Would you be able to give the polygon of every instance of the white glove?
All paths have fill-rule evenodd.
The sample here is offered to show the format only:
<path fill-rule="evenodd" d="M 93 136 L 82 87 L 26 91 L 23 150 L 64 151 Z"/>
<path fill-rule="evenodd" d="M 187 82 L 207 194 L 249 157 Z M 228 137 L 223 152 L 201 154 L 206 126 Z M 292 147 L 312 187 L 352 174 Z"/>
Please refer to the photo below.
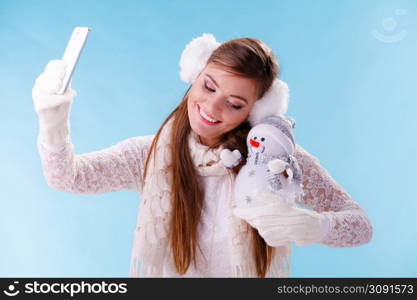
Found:
<path fill-rule="evenodd" d="M 256 228 L 267 244 L 274 247 L 285 245 L 292 241 L 301 246 L 307 245 L 320 242 L 326 236 L 330 229 L 329 215 L 325 213 L 318 213 L 314 211 L 297 207 L 295 204 L 291 204 L 279 195 L 271 191 L 266 190 L 262 191 L 257 191 L 253 193 L 253 198 L 263 204 L 262 206 L 245 208 L 236 207 L 233 211 L 236 216 L 243 219 L 249 223 L 252 227 Z"/>
<path fill-rule="evenodd" d="M 53 145 L 57 145 L 63 143 L 69 136 L 69 116 L 73 99 L 76 95 L 76 91 L 72 90 L 70 85 L 64 95 L 55 94 L 61 89 L 63 83 L 63 79 L 65 75 L 65 62 L 61 60 L 52 60 L 47 65 L 44 72 L 37 78 L 32 90 L 32 94 L 35 110 L 39 117 L 40 135 L 41 140 L 46 144 Z"/>

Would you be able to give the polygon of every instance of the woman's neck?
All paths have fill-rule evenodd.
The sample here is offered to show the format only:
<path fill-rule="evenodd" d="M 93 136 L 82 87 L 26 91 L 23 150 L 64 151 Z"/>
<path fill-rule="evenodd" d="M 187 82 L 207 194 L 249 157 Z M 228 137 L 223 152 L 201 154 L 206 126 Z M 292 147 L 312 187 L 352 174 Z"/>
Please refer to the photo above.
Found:
<path fill-rule="evenodd" d="M 200 144 L 210 147 L 210 148 L 218 143 L 219 140 L 217 139 L 209 139 L 202 137 L 201 136 L 197 134 L 197 139 Z"/>

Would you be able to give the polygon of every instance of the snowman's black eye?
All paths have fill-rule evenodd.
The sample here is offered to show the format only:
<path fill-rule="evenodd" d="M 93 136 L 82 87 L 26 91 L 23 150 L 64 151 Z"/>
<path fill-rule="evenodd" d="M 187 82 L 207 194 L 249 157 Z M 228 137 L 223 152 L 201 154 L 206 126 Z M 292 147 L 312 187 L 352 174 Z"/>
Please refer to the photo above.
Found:
<path fill-rule="evenodd" d="M 258 139 L 256 138 L 258 137 L 254 137 L 254 140 Z"/>
<path fill-rule="evenodd" d="M 261 138 L 261 141 L 264 141 L 265 139 L 266 138 Z"/>

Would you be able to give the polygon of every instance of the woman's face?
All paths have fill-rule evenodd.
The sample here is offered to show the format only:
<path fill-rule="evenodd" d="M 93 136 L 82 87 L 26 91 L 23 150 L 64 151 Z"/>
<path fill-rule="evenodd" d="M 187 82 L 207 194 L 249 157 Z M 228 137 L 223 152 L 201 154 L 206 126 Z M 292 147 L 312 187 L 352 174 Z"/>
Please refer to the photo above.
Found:
<path fill-rule="evenodd" d="M 255 79 L 250 79 L 238 76 L 227 71 L 210 62 L 201 73 L 193 84 L 190 90 L 187 105 L 191 129 L 199 135 L 201 143 L 208 146 L 211 146 L 220 140 L 223 135 L 240 125 L 248 116 L 257 98 Z"/>

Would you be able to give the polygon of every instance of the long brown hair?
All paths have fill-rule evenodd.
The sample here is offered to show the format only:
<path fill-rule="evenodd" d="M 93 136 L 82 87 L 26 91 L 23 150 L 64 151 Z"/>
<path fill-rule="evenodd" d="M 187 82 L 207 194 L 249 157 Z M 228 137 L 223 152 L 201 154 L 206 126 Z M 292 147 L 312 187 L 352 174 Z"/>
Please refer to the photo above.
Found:
<path fill-rule="evenodd" d="M 149 150 L 145 165 L 144 179 L 146 177 L 150 155 L 154 153 L 162 129 L 169 120 L 173 117 L 173 132 L 171 136 L 171 147 L 172 161 L 169 175 L 172 180 L 172 192 L 171 197 L 172 211 L 170 223 L 170 244 L 176 269 L 179 274 L 185 274 L 192 260 L 196 266 L 196 247 L 200 248 L 198 242 L 198 227 L 202 211 L 204 195 L 204 187 L 198 182 L 198 175 L 193 163 L 187 143 L 191 128 L 188 116 L 187 101 L 191 85 L 185 93 L 181 102 L 164 121 L 156 134 Z M 251 38 L 240 38 L 231 40 L 222 44 L 212 53 L 207 63 L 213 63 L 236 75 L 256 80 L 259 100 L 270 87 L 274 79 L 280 74 L 277 60 L 270 49 L 261 41 Z M 256 266 L 258 277 L 265 277 L 274 255 L 274 248 L 270 247 L 259 234 L 257 230 L 247 225 L 251 231 L 253 247 L 253 258 Z M 222 144 L 227 149 L 237 149 L 242 153 L 243 157 L 247 157 L 246 138 L 251 126 L 245 120 L 237 127 L 224 135 L 216 145 L 210 146 L 214 148 Z M 241 163 L 232 170 L 236 175 L 245 162 L 244 159 Z"/>

